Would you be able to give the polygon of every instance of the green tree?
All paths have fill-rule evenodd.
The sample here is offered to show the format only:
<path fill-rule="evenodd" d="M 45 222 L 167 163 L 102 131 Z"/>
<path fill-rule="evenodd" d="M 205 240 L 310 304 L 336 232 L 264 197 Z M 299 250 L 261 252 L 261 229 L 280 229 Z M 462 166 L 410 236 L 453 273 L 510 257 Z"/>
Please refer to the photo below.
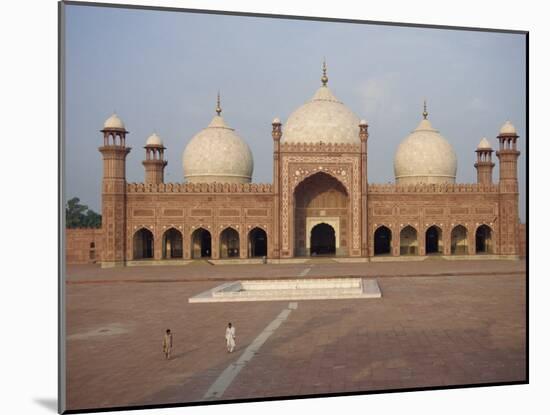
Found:
<path fill-rule="evenodd" d="M 92 228 L 101 228 L 101 215 L 92 210 L 88 209 L 87 205 L 80 204 L 80 200 L 78 197 L 74 197 L 66 202 L 66 228 L 73 228 L 83 227 Z"/>

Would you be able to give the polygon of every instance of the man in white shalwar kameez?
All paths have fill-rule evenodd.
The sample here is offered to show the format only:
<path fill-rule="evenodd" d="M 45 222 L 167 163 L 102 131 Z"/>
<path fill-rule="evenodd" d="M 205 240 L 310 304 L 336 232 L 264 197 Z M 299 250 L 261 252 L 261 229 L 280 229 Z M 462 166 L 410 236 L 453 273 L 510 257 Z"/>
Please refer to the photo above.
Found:
<path fill-rule="evenodd" d="M 232 326 L 232 323 L 228 323 L 225 334 L 226 343 L 228 352 L 231 353 L 234 351 L 235 345 L 235 328 L 236 327 Z"/>

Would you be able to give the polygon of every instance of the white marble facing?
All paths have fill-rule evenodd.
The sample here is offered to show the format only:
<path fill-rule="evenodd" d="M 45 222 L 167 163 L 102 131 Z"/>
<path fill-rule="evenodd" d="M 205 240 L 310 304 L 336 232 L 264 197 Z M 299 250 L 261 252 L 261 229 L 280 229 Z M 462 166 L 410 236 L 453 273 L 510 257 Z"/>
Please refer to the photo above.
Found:
<path fill-rule="evenodd" d="M 332 94 L 329 88 L 325 86 L 321 86 L 317 91 L 311 100 L 307 102 L 292 113 L 283 127 L 283 133 L 281 142 L 290 143 L 316 143 L 320 142 L 329 143 L 344 143 L 359 144 L 359 125 L 360 121 L 358 117 Z"/>
<path fill-rule="evenodd" d="M 401 142 L 396 151 L 394 159 L 394 169 L 396 184 L 434 183 L 455 183 L 457 167 L 457 159 L 456 154 L 451 144 L 435 129 L 427 119 L 423 119 L 415 130 L 412 131 L 410 135 Z"/>
<path fill-rule="evenodd" d="M 348 278 L 332 278 L 328 279 L 303 279 L 281 280 L 247 280 L 225 283 L 188 299 L 189 303 L 218 302 L 263 301 L 331 299 L 374 298 L 381 298 L 382 295 L 376 279 Z"/>
<path fill-rule="evenodd" d="M 185 180 L 193 182 L 250 183 L 252 178 L 253 168 L 253 156 L 247 143 L 236 134 L 234 129 L 228 127 L 221 116 L 216 115 L 208 126 L 193 137 L 186 147 L 183 154 L 183 168 Z"/>

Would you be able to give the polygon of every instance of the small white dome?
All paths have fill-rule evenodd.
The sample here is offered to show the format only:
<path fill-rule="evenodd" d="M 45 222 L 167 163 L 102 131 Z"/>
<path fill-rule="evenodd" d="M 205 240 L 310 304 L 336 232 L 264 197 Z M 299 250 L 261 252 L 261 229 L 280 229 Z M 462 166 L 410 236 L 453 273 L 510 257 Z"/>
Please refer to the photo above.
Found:
<path fill-rule="evenodd" d="M 185 180 L 192 182 L 248 183 L 251 181 L 253 170 L 253 158 L 249 147 L 246 142 L 239 137 L 232 128 L 228 127 L 221 116 L 217 115 L 212 120 L 208 127 L 196 134 L 187 145 L 183 153 L 183 168 Z"/>
<path fill-rule="evenodd" d="M 334 96 L 328 87 L 323 85 L 317 91 L 311 100 L 300 107 L 291 114 L 286 123 L 283 130 L 282 142 L 291 143 L 315 143 L 319 142 L 330 143 L 348 143 L 359 144 L 359 118 L 341 102 Z"/>
<path fill-rule="evenodd" d="M 427 119 L 423 119 L 415 130 L 399 145 L 394 158 L 394 169 L 396 184 L 432 183 L 454 183 L 456 178 L 457 164 L 456 153 L 451 145 L 431 124 Z"/>
<path fill-rule="evenodd" d="M 368 125 L 367 121 L 363 119 L 361 119 L 359 123 L 359 125 L 365 126 L 363 125 Z"/>
<path fill-rule="evenodd" d="M 277 117 L 273 119 L 272 124 L 281 124 L 281 122 L 279 118 Z"/>
<path fill-rule="evenodd" d="M 516 134 L 516 130 L 514 126 L 510 121 L 506 121 L 502 126 L 500 130 L 500 134 Z"/>
<path fill-rule="evenodd" d="M 146 141 L 146 146 L 163 146 L 163 143 L 161 137 L 155 133 L 154 133 L 148 137 Z"/>
<path fill-rule="evenodd" d="M 482 150 L 491 150 L 492 148 L 488 140 L 484 137 L 483 137 L 477 147 L 477 149 Z"/>
<path fill-rule="evenodd" d="M 112 128 L 119 129 L 125 129 L 125 127 L 123 122 L 118 116 L 115 112 L 104 122 L 104 129 L 108 129 Z"/>

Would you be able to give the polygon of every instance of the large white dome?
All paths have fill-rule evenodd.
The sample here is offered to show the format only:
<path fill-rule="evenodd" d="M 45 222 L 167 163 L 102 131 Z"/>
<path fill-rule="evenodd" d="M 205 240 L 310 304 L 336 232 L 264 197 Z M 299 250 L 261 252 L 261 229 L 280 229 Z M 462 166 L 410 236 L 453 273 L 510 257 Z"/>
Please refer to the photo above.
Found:
<path fill-rule="evenodd" d="M 228 127 L 220 115 L 216 115 L 208 126 L 193 137 L 186 147 L 183 153 L 183 168 L 185 180 L 192 182 L 246 183 L 251 181 L 253 169 L 253 158 L 249 147 L 246 142 L 239 137 L 232 128 Z"/>
<path fill-rule="evenodd" d="M 427 119 L 423 119 L 415 130 L 404 140 L 400 143 L 394 157 L 394 170 L 396 183 L 402 185 L 420 183 L 455 183 L 457 167 L 457 159 L 455 151 L 451 145 L 431 124 Z"/>
<path fill-rule="evenodd" d="M 341 102 L 335 97 L 327 86 L 323 85 L 317 91 L 311 100 L 300 107 L 291 114 L 283 128 L 283 133 L 281 141 L 287 143 L 315 143 L 319 142 L 330 143 L 348 143 L 359 144 L 359 118 Z"/>

